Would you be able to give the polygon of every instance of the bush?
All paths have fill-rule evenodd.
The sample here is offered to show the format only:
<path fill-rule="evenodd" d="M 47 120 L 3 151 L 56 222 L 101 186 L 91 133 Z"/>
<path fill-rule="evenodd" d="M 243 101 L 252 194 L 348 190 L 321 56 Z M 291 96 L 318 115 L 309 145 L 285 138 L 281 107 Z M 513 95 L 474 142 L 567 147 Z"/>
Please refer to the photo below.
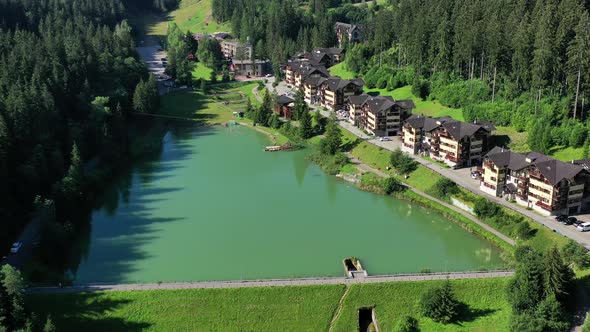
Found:
<path fill-rule="evenodd" d="M 518 237 L 518 238 L 522 240 L 526 240 L 530 238 L 532 235 L 532 230 L 529 224 L 525 221 L 521 219 L 516 225 L 514 231 L 514 235 Z"/>
<path fill-rule="evenodd" d="M 407 153 L 403 153 L 399 148 L 392 152 L 390 159 L 390 164 L 401 174 L 405 175 L 410 173 L 416 169 L 418 165 Z"/>
<path fill-rule="evenodd" d="M 441 286 L 434 287 L 429 289 L 422 295 L 420 303 L 423 315 L 430 318 L 436 322 L 444 323 L 445 324 L 450 323 L 456 320 L 458 316 L 459 302 L 455 297 L 450 281 L 448 280 Z"/>
<path fill-rule="evenodd" d="M 569 240 L 569 241 L 562 249 L 562 255 L 567 262 L 576 264 L 578 268 L 584 269 L 590 267 L 590 256 L 587 250 L 582 246 L 573 240 Z"/>
<path fill-rule="evenodd" d="M 476 201 L 475 203 L 474 210 L 475 214 L 480 218 L 490 218 L 498 215 L 501 211 L 500 207 L 498 205 L 491 202 L 484 198 L 479 197 Z"/>
<path fill-rule="evenodd" d="M 419 330 L 419 324 L 417 319 L 411 316 L 404 316 L 398 321 L 394 330 L 396 332 L 418 332 Z"/>
<path fill-rule="evenodd" d="M 404 187 L 401 182 L 397 179 L 392 177 L 390 177 L 383 180 L 383 188 L 384 192 L 388 195 L 392 194 L 392 193 L 401 191 L 405 188 Z"/>
<path fill-rule="evenodd" d="M 416 96 L 422 99 L 426 99 L 430 93 L 430 88 L 429 83 L 427 80 L 416 77 L 415 77 L 413 82 L 412 85 L 412 93 Z"/>
<path fill-rule="evenodd" d="M 437 181 L 432 188 L 432 194 L 436 197 L 444 200 L 448 200 L 451 196 L 459 194 L 459 189 L 456 183 L 451 180 L 447 178 L 442 178 Z"/>

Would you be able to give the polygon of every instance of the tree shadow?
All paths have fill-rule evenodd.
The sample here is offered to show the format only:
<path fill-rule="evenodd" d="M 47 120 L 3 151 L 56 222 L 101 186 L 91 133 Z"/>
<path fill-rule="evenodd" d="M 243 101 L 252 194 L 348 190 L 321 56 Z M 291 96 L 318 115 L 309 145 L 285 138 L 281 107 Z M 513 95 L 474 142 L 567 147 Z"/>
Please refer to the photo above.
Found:
<path fill-rule="evenodd" d="M 511 138 L 507 135 L 493 135 L 490 140 L 490 146 L 494 146 L 507 147 L 512 143 Z"/>
<path fill-rule="evenodd" d="M 475 308 L 471 308 L 466 303 L 460 302 L 457 310 L 459 314 L 458 319 L 453 323 L 456 325 L 463 326 L 463 323 L 472 322 L 482 317 L 488 316 L 498 311 L 497 309 L 493 309 L 485 308 L 487 309 Z"/>
<path fill-rule="evenodd" d="M 112 313 L 121 308 L 127 305 L 132 305 L 133 301 L 126 299 L 113 299 L 103 293 L 80 293 L 72 294 L 31 295 L 27 297 L 27 301 L 31 308 L 41 320 L 50 314 L 58 331 L 142 331 L 150 327 L 152 324 L 146 322 L 129 320 L 117 317 L 113 317 Z"/>
<path fill-rule="evenodd" d="M 347 142 L 347 143 L 341 145 L 341 147 L 342 151 L 347 152 L 351 151 L 363 141 L 359 138 L 356 138 L 355 140 Z"/>

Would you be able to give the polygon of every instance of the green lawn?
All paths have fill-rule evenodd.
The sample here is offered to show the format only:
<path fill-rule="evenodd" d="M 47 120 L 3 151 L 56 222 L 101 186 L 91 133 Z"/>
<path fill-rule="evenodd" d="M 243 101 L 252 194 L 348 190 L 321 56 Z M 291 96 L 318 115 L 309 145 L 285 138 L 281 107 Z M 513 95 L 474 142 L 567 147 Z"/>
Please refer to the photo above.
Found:
<path fill-rule="evenodd" d="M 345 68 L 345 64 L 346 63 L 342 62 L 329 68 L 329 71 L 332 76 L 336 76 L 341 78 L 344 79 L 353 79 L 357 77 L 353 72 L 349 71 Z"/>
<path fill-rule="evenodd" d="M 583 159 L 583 149 L 582 147 L 578 148 L 568 147 L 555 147 L 551 152 L 551 157 L 552 157 L 556 159 L 568 162 L 572 160 L 576 160 Z"/>
<path fill-rule="evenodd" d="M 444 106 L 437 101 L 425 100 L 418 98 L 412 94 L 410 85 L 390 91 L 384 89 L 365 89 L 365 92 L 370 93 L 377 93 L 384 96 L 390 96 L 397 100 L 409 99 L 413 100 L 417 108 L 413 110 L 413 114 L 419 114 L 427 116 L 436 117 L 448 116 L 460 121 L 464 121 L 463 113 L 461 109 L 454 109 Z"/>
<path fill-rule="evenodd" d="M 182 31 L 189 31 L 197 33 L 230 32 L 230 25 L 226 23 L 218 23 L 212 18 L 211 9 L 212 0 L 181 0 L 179 8 L 169 13 L 165 16 L 156 14 L 132 16 L 130 20 L 138 31 L 139 35 L 165 36 L 168 28 L 168 22 L 175 22 Z"/>
<path fill-rule="evenodd" d="M 326 331 L 345 289 L 345 285 L 327 285 L 323 286 L 306 286 L 255 288 L 134 291 L 29 296 L 27 302 L 39 316 L 51 315 L 59 331 L 130 331 L 137 330 L 160 331 Z M 335 326 L 335 331 L 355 331 L 358 325 L 358 309 L 362 307 L 374 307 L 382 331 L 390 331 L 402 315 L 409 314 L 419 319 L 421 331 L 486 331 L 507 330 L 509 307 L 503 290 L 508 279 L 452 280 L 458 298 L 467 305 L 458 324 L 443 325 L 419 316 L 418 301 L 422 292 L 441 281 L 402 282 L 378 284 L 352 285 L 343 307 L 342 313 Z"/>
<path fill-rule="evenodd" d="M 399 318 L 405 315 L 411 315 L 419 320 L 420 331 L 507 331 L 510 313 L 510 307 L 504 292 L 508 279 L 480 279 L 476 280 L 458 280 L 452 281 L 457 298 L 466 305 L 460 320 L 458 323 L 446 325 L 434 322 L 430 319 L 421 317 L 419 310 L 419 303 L 420 295 L 427 289 L 443 281 L 405 282 L 386 284 L 376 284 L 352 285 L 349 294 L 344 303 L 342 314 L 335 327 L 335 331 L 354 331 L 358 325 L 356 317 L 358 309 L 364 307 L 374 307 L 380 330 L 385 331 L 393 331 Z"/>
<path fill-rule="evenodd" d="M 202 63 L 201 62 L 197 62 L 192 73 L 192 76 L 193 80 L 197 80 L 202 79 L 209 81 L 211 77 L 211 72 L 212 74 L 213 70 Z"/>
<path fill-rule="evenodd" d="M 111 331 L 136 331 L 140 330 L 159 331 L 326 331 L 339 300 L 344 291 L 344 285 L 332 285 L 328 286 L 218 289 L 171 290 L 165 291 L 133 291 L 37 296 L 28 297 L 28 301 L 34 311 L 42 316 L 51 314 L 58 331 Z"/>

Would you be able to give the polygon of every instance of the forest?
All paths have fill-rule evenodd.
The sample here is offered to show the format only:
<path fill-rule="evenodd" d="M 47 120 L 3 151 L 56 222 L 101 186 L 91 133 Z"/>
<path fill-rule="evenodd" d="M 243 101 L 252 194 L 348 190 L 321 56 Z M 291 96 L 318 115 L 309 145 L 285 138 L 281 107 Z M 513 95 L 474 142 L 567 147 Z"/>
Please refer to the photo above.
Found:
<path fill-rule="evenodd" d="M 124 19 L 126 15 L 126 5 L 135 5 L 121 0 L 73 0 L 69 1 L 49 0 L 0 0 L 0 133 L 0 221 L 2 229 L 0 233 L 0 245 L 7 246 L 31 217 L 42 217 L 55 233 L 66 234 L 81 221 L 75 210 L 87 201 L 87 197 L 99 180 L 85 175 L 99 171 L 105 177 L 125 160 L 127 149 L 129 115 L 134 109 L 134 94 L 136 109 L 140 98 L 154 101 L 154 83 L 147 75 L 145 67 L 138 59 L 130 26 Z M 155 1 L 154 9 L 159 8 L 162 2 Z"/>
<path fill-rule="evenodd" d="M 352 5 L 352 1 L 315 0 L 307 2 L 284 0 L 265 1 L 247 0 L 213 0 L 213 14 L 216 19 L 231 22 L 233 31 L 240 39 L 253 41 L 258 56 L 270 58 L 274 62 L 284 63 L 290 54 L 315 47 L 335 46 L 333 26 L 336 21 L 358 24 L 363 28 L 364 42 L 354 45 L 345 45 L 347 69 L 364 78 L 368 86 L 391 90 L 412 84 L 414 94 L 425 99 L 436 99 L 446 106 L 461 109 L 466 120 L 493 120 L 496 125 L 512 127 L 521 132 L 528 132 L 530 149 L 548 153 L 555 147 L 586 147 L 584 151 L 590 151 L 587 125 L 590 91 L 590 21 L 587 2 L 582 0 L 390 0 L 387 5 Z"/>

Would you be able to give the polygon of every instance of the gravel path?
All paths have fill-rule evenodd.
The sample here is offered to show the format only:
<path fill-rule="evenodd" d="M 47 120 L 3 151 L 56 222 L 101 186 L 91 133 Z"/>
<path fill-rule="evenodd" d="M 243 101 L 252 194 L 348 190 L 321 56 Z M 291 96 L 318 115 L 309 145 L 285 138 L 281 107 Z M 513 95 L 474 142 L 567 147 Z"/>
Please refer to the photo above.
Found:
<path fill-rule="evenodd" d="M 151 290 L 197 289 L 224 288 L 266 287 L 341 284 L 379 283 L 392 282 L 456 279 L 494 278 L 511 277 L 515 271 L 507 270 L 501 271 L 479 272 L 459 272 L 403 275 L 379 276 L 371 276 L 359 279 L 342 277 L 326 278 L 271 279 L 265 280 L 201 282 L 167 283 L 137 284 L 115 284 L 111 285 L 103 284 L 96 284 L 66 287 L 35 287 L 27 289 L 27 294 L 44 294 L 77 293 L 103 291 L 128 291 Z"/>

